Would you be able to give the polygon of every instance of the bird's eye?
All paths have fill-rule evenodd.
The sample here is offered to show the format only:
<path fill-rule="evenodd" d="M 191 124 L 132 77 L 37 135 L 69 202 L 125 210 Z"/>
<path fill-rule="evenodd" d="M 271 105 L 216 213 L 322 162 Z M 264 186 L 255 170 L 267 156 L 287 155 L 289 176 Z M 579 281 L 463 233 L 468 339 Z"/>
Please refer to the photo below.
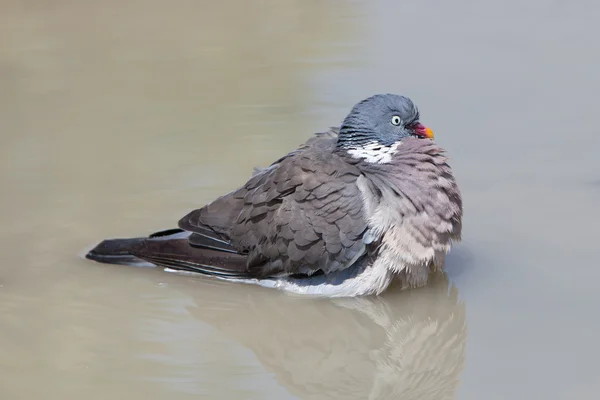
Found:
<path fill-rule="evenodd" d="M 391 120 L 391 123 L 396 126 L 400 125 L 401 123 L 401 118 L 399 116 L 395 115 L 394 115 Z"/>

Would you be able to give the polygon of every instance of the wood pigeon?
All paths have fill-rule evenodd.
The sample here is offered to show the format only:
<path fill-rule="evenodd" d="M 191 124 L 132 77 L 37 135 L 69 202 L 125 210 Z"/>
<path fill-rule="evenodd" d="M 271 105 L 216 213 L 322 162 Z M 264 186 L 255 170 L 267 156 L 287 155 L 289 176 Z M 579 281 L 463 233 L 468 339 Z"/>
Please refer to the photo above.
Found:
<path fill-rule="evenodd" d="M 258 169 L 243 186 L 184 216 L 178 223 L 179 228 L 158 232 L 142 238 L 104 240 L 85 256 L 98 262 L 131 265 L 151 264 L 172 271 L 196 273 L 234 282 L 252 283 L 293 293 L 329 297 L 349 297 L 382 293 L 395 278 L 405 287 L 417 287 L 425 285 L 431 272 L 442 270 L 445 256 L 453 242 L 460 241 L 463 209 L 461 194 L 442 148 L 435 144 L 432 131 L 420 123 L 418 109 L 408 97 L 391 94 L 376 94 L 355 105 L 340 126 L 315 135 L 298 148 L 263 169 Z"/>

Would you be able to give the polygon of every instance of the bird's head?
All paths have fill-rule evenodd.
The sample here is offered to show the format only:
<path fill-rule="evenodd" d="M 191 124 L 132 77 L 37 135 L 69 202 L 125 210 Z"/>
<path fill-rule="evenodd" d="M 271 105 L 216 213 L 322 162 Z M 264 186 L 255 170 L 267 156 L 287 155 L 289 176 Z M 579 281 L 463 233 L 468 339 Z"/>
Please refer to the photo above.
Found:
<path fill-rule="evenodd" d="M 408 137 L 433 139 L 434 135 L 431 130 L 420 123 L 418 109 L 410 99 L 404 96 L 389 94 L 379 94 L 368 98 L 355 105 L 343 122 L 340 128 L 337 147 L 347 150 L 359 150 L 365 148 L 372 148 L 377 146 L 390 147 Z"/>

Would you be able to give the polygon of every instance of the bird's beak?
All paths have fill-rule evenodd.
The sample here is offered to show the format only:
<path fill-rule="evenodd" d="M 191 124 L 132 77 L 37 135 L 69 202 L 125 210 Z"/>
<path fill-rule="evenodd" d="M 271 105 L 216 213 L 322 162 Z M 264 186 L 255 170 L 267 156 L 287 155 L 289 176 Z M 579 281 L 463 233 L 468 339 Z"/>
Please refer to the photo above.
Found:
<path fill-rule="evenodd" d="M 420 123 L 419 123 L 415 126 L 414 131 L 416 135 L 425 138 L 432 139 L 434 138 L 434 134 L 432 130 L 428 127 L 425 126 Z"/>

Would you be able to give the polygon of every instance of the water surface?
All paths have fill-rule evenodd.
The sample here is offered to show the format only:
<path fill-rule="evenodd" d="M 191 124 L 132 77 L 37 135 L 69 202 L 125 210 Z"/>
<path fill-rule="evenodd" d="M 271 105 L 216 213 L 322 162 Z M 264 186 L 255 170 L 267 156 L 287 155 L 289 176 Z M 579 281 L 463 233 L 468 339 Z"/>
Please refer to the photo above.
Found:
<path fill-rule="evenodd" d="M 416 399 L 597 398 L 600 318 L 598 311 L 600 168 L 597 110 L 600 4 L 592 2 L 523 2 L 355 1 L 168 2 L 135 0 L 94 2 L 4 0 L 0 8 L 0 398 L 5 399 L 126 398 L 137 399 L 237 398 L 252 399 Z M 254 166 L 267 165 L 317 132 L 339 123 L 354 103 L 377 92 L 405 93 L 420 106 L 423 122 L 434 129 L 438 143 L 447 148 L 465 199 L 464 241 L 448 257 L 448 274 L 423 289 L 406 292 L 391 289 L 382 297 L 332 301 L 300 299 L 260 288 L 229 285 L 147 269 L 100 265 L 80 258 L 83 251 L 105 237 L 142 235 L 175 225 L 180 216 L 245 182 Z"/>

